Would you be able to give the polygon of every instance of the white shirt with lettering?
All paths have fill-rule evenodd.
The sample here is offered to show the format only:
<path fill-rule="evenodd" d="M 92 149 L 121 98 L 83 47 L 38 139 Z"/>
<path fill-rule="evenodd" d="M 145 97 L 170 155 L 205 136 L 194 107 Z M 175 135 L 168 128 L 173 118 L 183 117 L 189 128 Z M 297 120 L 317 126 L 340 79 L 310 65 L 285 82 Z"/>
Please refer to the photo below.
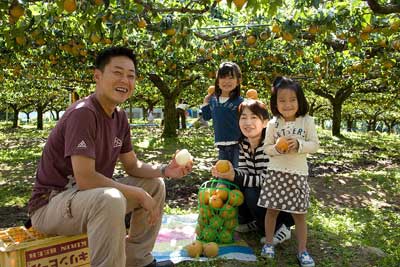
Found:
<path fill-rule="evenodd" d="M 268 122 L 264 144 L 264 151 L 270 156 L 270 160 L 268 164 L 268 169 L 273 170 L 304 175 L 308 175 L 307 154 L 316 152 L 319 147 L 319 141 L 314 120 L 310 115 L 297 117 L 295 121 L 286 121 L 281 117 L 275 117 Z M 277 139 L 282 136 L 296 138 L 299 144 L 299 148 L 297 152 L 293 152 L 285 154 L 280 154 L 274 147 Z"/>

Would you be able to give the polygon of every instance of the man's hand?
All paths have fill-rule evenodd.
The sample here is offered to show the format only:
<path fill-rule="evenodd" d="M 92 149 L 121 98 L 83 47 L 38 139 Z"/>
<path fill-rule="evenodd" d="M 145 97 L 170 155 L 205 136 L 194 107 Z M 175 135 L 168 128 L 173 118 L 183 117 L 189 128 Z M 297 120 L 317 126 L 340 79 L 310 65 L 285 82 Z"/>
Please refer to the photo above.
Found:
<path fill-rule="evenodd" d="M 139 200 L 139 204 L 148 212 L 148 222 L 150 225 L 154 225 L 159 219 L 161 215 L 161 211 L 159 209 L 157 204 L 150 194 L 149 194 L 144 190 L 142 190 L 142 192 L 141 196 Z"/>
<path fill-rule="evenodd" d="M 184 166 L 179 165 L 176 161 L 175 158 L 175 156 L 178 151 L 179 150 L 177 150 L 173 158 L 170 162 L 165 169 L 165 176 L 169 177 L 170 178 L 181 178 L 185 176 L 192 171 L 193 165 L 193 158 L 189 160 L 187 164 Z"/>

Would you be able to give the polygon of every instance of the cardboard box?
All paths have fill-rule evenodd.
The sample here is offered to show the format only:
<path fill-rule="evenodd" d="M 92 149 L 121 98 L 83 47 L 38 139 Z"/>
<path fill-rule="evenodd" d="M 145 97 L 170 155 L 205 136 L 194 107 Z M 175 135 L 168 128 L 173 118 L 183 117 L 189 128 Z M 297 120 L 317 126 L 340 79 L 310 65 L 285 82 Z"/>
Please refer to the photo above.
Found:
<path fill-rule="evenodd" d="M 41 233 L 32 228 L 28 230 L 24 227 L 14 227 L 3 230 L 0 230 L 0 267 L 61 267 L 65 266 L 72 267 L 90 267 L 88 243 L 87 235 L 67 236 L 48 236 Z"/>

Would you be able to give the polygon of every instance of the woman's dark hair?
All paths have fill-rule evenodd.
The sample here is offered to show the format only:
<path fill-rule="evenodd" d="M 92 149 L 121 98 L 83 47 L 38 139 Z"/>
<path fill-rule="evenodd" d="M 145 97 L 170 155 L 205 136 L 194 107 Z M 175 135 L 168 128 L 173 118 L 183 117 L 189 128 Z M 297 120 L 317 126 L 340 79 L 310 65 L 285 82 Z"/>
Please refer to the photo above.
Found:
<path fill-rule="evenodd" d="M 258 100 L 248 99 L 246 99 L 239 105 L 238 110 L 238 116 L 239 120 L 245 108 L 248 108 L 249 110 L 263 121 L 267 120 L 270 117 L 266 106 L 264 103 Z M 263 129 L 262 133 L 261 140 L 264 140 L 265 134 L 265 129 Z M 239 140 L 240 143 L 241 141 L 246 137 L 242 134 Z"/>
<path fill-rule="evenodd" d="M 243 112 L 244 109 L 247 108 L 258 117 L 263 121 L 269 119 L 269 114 L 266 105 L 262 102 L 258 100 L 248 99 L 246 99 L 239 105 L 238 110 L 238 116 L 240 117 Z"/>
<path fill-rule="evenodd" d="M 135 73 L 137 73 L 138 72 L 136 56 L 133 51 L 129 48 L 125 47 L 112 47 L 102 50 L 97 56 L 95 62 L 95 68 L 104 71 L 105 66 L 108 64 L 113 57 L 121 56 L 125 56 L 131 59 L 134 64 L 135 68 Z"/>
<path fill-rule="evenodd" d="M 223 62 L 219 67 L 218 71 L 217 72 L 215 83 L 215 94 L 218 98 L 221 95 L 222 91 L 219 86 L 219 79 L 221 78 L 230 77 L 234 77 L 239 80 L 238 84 L 230 93 L 230 98 L 235 98 L 240 96 L 240 81 L 242 78 L 242 74 L 240 68 L 236 63 L 230 62 Z"/>
<path fill-rule="evenodd" d="M 277 105 L 277 95 L 279 90 L 286 89 L 293 90 L 296 94 L 297 99 L 298 103 L 298 110 L 296 113 L 296 117 L 303 116 L 307 114 L 309 109 L 309 106 L 302 89 L 299 83 L 289 78 L 279 76 L 275 78 L 273 83 L 271 96 L 270 101 L 270 107 L 271 111 L 274 116 L 282 116 L 278 110 Z"/>

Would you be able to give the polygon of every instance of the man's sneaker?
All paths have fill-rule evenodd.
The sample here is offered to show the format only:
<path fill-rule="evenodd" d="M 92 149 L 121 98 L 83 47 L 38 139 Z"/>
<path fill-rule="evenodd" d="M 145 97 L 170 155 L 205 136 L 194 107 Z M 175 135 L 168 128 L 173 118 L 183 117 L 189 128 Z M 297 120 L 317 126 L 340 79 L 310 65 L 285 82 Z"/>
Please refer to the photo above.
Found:
<path fill-rule="evenodd" d="M 169 260 L 161 261 L 157 261 L 154 259 L 151 263 L 145 266 L 146 267 L 173 267 L 175 266 L 173 262 Z"/>
<path fill-rule="evenodd" d="M 254 221 L 244 224 L 242 224 L 238 225 L 235 229 L 236 232 L 243 233 L 252 232 L 257 230 L 258 229 L 255 219 Z"/>
<path fill-rule="evenodd" d="M 275 258 L 275 253 L 274 246 L 270 244 L 265 244 L 262 248 L 261 255 L 262 257 L 269 258 Z"/>
<path fill-rule="evenodd" d="M 315 265 L 314 261 L 310 255 L 309 256 L 308 252 L 304 251 L 304 252 L 298 254 L 297 257 L 298 262 L 301 267 L 314 267 Z"/>
<path fill-rule="evenodd" d="M 272 244 L 275 246 L 291 238 L 291 232 L 289 228 L 287 228 L 285 224 L 282 224 L 280 228 L 276 231 L 274 236 L 273 239 Z M 265 244 L 266 240 L 264 236 L 260 239 L 260 243 Z"/>

